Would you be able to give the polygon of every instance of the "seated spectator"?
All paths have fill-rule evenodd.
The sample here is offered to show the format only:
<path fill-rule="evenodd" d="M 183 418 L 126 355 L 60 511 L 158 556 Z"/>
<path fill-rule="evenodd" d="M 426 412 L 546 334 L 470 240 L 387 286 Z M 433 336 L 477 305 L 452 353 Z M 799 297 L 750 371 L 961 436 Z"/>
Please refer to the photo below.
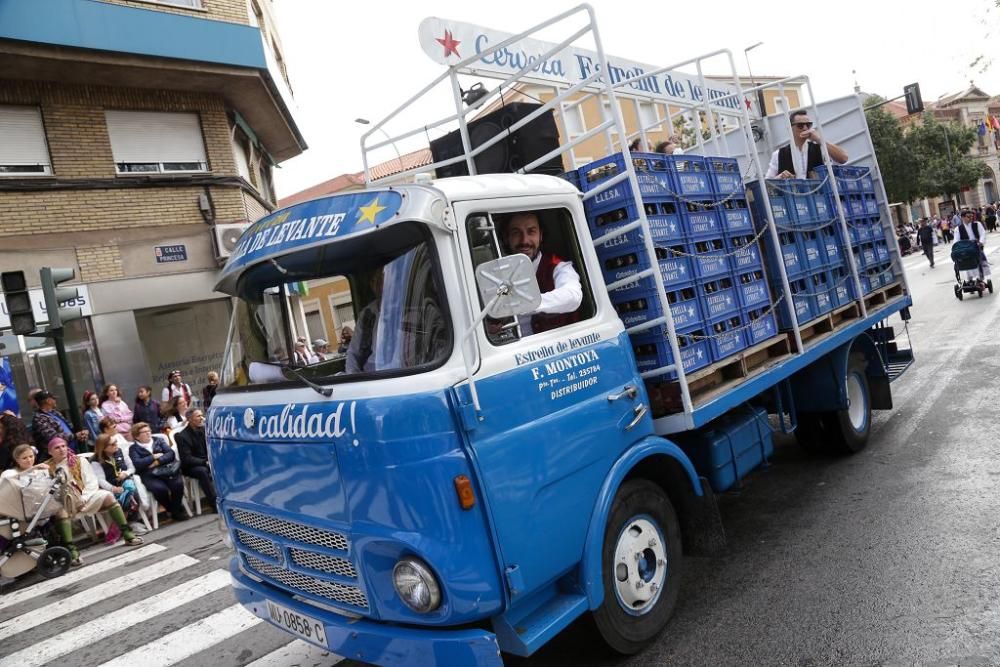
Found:
<path fill-rule="evenodd" d="M 26 427 L 20 418 L 12 414 L 5 413 L 0 415 L 0 470 L 5 470 L 14 465 L 13 451 L 19 444 L 31 442 L 31 438 Z"/>
<path fill-rule="evenodd" d="M 136 536 L 129 525 L 123 510 L 112 493 L 99 488 L 97 479 L 90 465 L 80 459 L 69 448 L 64 438 L 56 437 L 50 442 L 48 447 L 50 458 L 48 462 L 51 475 L 55 475 L 58 470 L 63 470 L 67 478 L 67 490 L 63 503 L 69 513 L 75 515 L 93 515 L 106 510 L 120 531 L 126 545 L 142 545 L 142 539 Z M 79 561 L 79 555 L 74 560 Z"/>
<path fill-rule="evenodd" d="M 189 403 L 184 397 L 175 397 L 167 406 L 165 414 L 166 420 L 166 426 L 165 431 L 170 431 L 179 429 L 185 427 L 187 424 L 185 416 L 189 408 Z"/>
<path fill-rule="evenodd" d="M 103 434 L 96 440 L 94 457 L 91 462 L 100 487 L 113 493 L 129 518 L 134 519 L 134 514 L 144 505 L 134 478 L 135 470 L 130 460 L 125 457 L 118 445 L 117 438 L 107 434 Z"/>
<path fill-rule="evenodd" d="M 64 417 L 58 412 L 56 397 L 50 392 L 42 389 L 34 394 L 34 399 L 39 409 L 34 415 L 32 421 L 32 433 L 40 458 L 48 458 L 48 443 L 54 438 L 58 437 L 63 439 L 72 450 L 76 453 L 78 445 L 87 443 L 89 432 L 85 429 L 74 433 L 71 427 Z"/>
<path fill-rule="evenodd" d="M 137 391 L 135 402 L 133 409 L 133 423 L 143 422 L 148 423 L 154 433 L 158 433 L 162 431 L 162 425 L 161 408 L 160 403 L 152 397 L 152 388 L 149 386 L 141 386 Z"/>
<path fill-rule="evenodd" d="M 213 401 L 218 387 L 219 379 L 218 373 L 214 371 L 210 371 L 207 375 L 207 385 L 202 389 L 203 401 L 203 407 L 206 411 L 211 405 L 212 401 Z"/>
<path fill-rule="evenodd" d="M 35 451 L 33 446 L 25 442 L 13 448 L 13 459 L 16 467 L 2 471 L 0 478 L 14 478 L 26 475 L 43 474 L 48 478 L 49 474 L 49 466 L 45 463 L 35 464 Z M 78 550 L 73 541 L 72 525 L 65 508 L 60 508 L 59 512 L 53 517 L 53 521 L 62 543 L 69 550 L 71 557 L 71 565 L 77 566 L 82 565 Z"/>
<path fill-rule="evenodd" d="M 100 397 L 95 391 L 88 390 L 83 393 L 83 418 L 88 430 L 89 436 L 89 442 L 93 444 L 101 433 L 99 423 L 106 416 L 100 407 Z"/>
<path fill-rule="evenodd" d="M 102 401 L 101 408 L 105 415 L 115 420 L 117 432 L 123 435 L 127 441 L 130 436 L 131 427 L 133 419 L 133 413 L 125 401 L 120 397 L 118 387 L 112 383 L 104 387 L 101 395 Z"/>
<path fill-rule="evenodd" d="M 206 420 L 203 411 L 199 409 L 191 409 L 188 414 L 188 427 L 176 434 L 175 441 L 179 451 L 182 471 L 184 475 L 198 480 L 203 493 L 207 500 L 207 511 L 215 511 L 216 505 L 216 493 L 209 467 L 207 448 L 204 425 Z"/>
<path fill-rule="evenodd" d="M 317 338 L 312 343 L 314 355 L 317 363 L 325 361 L 330 358 L 329 345 L 325 339 L 321 338 Z"/>
<path fill-rule="evenodd" d="M 133 425 L 132 433 L 134 440 L 129 449 L 129 455 L 143 484 L 159 503 L 166 507 L 174 520 L 183 521 L 188 518 L 184 512 L 182 503 L 184 490 L 184 483 L 180 473 L 180 466 L 176 456 L 165 437 L 161 435 L 154 436 L 148 424 L 139 422 Z"/>

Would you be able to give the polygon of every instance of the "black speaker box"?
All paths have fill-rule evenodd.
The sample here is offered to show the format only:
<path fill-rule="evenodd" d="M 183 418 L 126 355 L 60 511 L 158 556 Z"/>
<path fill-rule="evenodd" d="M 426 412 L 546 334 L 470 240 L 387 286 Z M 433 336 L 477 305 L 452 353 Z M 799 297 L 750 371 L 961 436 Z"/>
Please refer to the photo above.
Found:
<path fill-rule="evenodd" d="M 508 128 L 541 106 L 533 103 L 514 102 L 472 121 L 468 125 L 470 144 L 474 149 L 498 134 L 504 135 L 503 139 L 475 157 L 477 173 L 512 173 L 558 147 L 558 131 L 552 110 L 548 111 L 508 136 Z M 431 142 L 430 149 L 435 162 L 458 156 L 463 154 L 460 130 L 456 130 Z M 557 175 L 565 172 L 560 156 L 541 164 L 530 172 Z M 436 170 L 436 177 L 442 178 L 469 174 L 465 160 Z"/>

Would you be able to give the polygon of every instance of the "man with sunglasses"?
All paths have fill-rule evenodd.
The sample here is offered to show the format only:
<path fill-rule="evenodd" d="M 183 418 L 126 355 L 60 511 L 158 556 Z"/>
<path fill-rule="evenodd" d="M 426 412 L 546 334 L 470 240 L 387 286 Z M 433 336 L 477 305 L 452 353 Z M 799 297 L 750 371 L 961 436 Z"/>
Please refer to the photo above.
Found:
<path fill-rule="evenodd" d="M 811 119 L 805 110 L 797 110 L 789 115 L 791 126 L 792 143 L 775 151 L 772 155 L 768 169 L 765 177 L 769 179 L 778 178 L 793 178 L 804 179 L 819 166 L 824 165 L 821 147 L 822 138 L 814 127 Z M 848 161 L 848 155 L 842 148 L 831 142 L 825 142 L 831 161 L 842 164 Z"/>

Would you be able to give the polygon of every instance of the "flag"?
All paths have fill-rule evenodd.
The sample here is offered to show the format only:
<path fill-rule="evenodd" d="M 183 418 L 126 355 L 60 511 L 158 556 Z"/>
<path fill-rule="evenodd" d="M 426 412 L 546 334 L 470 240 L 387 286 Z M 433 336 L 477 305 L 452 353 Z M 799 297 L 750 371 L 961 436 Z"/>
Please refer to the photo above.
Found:
<path fill-rule="evenodd" d="M 996 118 L 997 117 L 990 116 L 991 126 L 993 129 L 1000 130 L 1000 119 Z"/>
<path fill-rule="evenodd" d="M 986 126 L 984 122 L 980 121 L 978 124 L 977 131 L 980 137 L 981 136 L 985 136 L 986 134 Z"/>

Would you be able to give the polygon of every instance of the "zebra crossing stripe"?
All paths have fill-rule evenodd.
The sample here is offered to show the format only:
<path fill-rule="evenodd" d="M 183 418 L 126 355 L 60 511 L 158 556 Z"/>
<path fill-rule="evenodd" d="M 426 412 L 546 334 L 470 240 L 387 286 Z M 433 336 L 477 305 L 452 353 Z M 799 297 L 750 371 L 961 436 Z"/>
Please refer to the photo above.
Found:
<path fill-rule="evenodd" d="M 90 577 L 148 557 L 168 549 L 164 546 L 156 543 L 134 549 L 115 557 L 71 571 L 60 577 L 40 582 L 24 589 L 0 596 L 0 610 L 68 586 L 72 584 Z"/>
<path fill-rule="evenodd" d="M 5 657 L 5 663 L 22 667 L 34 667 L 46 664 L 60 657 L 86 647 L 100 645 L 103 639 L 165 613 L 225 587 L 230 584 L 230 574 L 225 570 L 217 569 L 148 598 L 39 642 Z M 158 643 L 153 647 L 147 647 L 148 653 L 154 653 L 158 648 Z"/>
<path fill-rule="evenodd" d="M 333 665 L 340 662 L 343 658 L 326 650 L 304 641 L 297 639 L 249 664 L 245 667 L 288 667 L 293 665 L 297 667 L 315 667 Z"/>
<path fill-rule="evenodd" d="M 127 591 L 169 574 L 199 563 L 196 559 L 186 555 L 178 555 L 166 560 L 158 562 L 129 574 L 113 579 L 19 616 L 0 622 L 0 641 L 63 616 L 88 607 L 93 604 L 110 598 L 123 591 Z"/>
<path fill-rule="evenodd" d="M 134 667 L 138 665 L 145 667 L 168 667 L 264 621 L 237 604 L 202 619 L 186 627 L 156 639 L 155 646 L 142 646 L 101 665 L 101 667 Z"/>

